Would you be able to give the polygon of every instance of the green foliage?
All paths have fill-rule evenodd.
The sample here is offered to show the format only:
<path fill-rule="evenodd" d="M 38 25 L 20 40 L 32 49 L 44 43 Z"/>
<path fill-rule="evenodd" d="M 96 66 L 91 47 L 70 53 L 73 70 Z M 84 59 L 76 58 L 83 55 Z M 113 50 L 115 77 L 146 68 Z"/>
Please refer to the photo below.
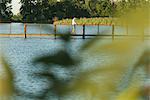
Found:
<path fill-rule="evenodd" d="M 11 9 L 12 9 L 11 5 L 9 5 L 11 2 L 11 0 L 2 0 L 4 1 L 0 3 L 0 21 L 10 21 L 10 20 L 12 16 L 12 14 Z"/>
<path fill-rule="evenodd" d="M 11 17 L 12 21 L 18 21 L 16 22 L 22 21 L 22 16 L 19 14 L 15 15 L 13 15 L 12 19 Z"/>
<path fill-rule="evenodd" d="M 129 10 L 127 9 L 134 8 L 144 5 L 150 5 L 150 2 L 147 0 L 121 0 L 113 2 L 110 0 L 60 0 L 60 2 L 59 2 L 56 0 L 21 0 L 22 5 L 20 11 L 24 21 L 28 21 L 35 22 L 42 21 L 42 22 L 46 21 L 51 22 L 54 17 L 57 17 L 58 19 L 62 19 L 75 17 L 79 18 L 84 17 L 114 17 L 119 16 L 123 14 Z"/>
<path fill-rule="evenodd" d="M 57 2 L 53 0 L 40 0 L 42 1 L 36 0 L 21 0 L 22 5 L 20 11 L 21 15 L 23 16 L 23 20 L 26 21 L 36 22 L 37 21 L 49 21 L 53 19 L 54 17 L 58 17 L 59 19 L 66 18 L 74 17 L 75 16 L 80 17 L 87 16 L 85 17 L 89 16 L 88 11 L 80 6 L 81 5 L 77 5 L 76 2 L 68 0 L 64 0 L 61 2 Z"/>
<path fill-rule="evenodd" d="M 147 7 L 145 6 L 149 7 L 150 5 L 150 1 L 148 0 L 127 0 L 129 1 L 125 0 L 120 0 L 122 1 L 118 1 L 116 5 L 116 9 L 115 7 L 116 10 L 115 15 L 117 16 L 121 16 L 125 14 L 125 13 L 130 11 L 131 9 L 135 9 L 140 8 L 144 6 Z"/>
<path fill-rule="evenodd" d="M 89 0 L 88 7 L 90 10 L 91 16 L 102 17 L 107 17 L 111 16 L 112 8 L 112 4 L 110 0 Z"/>
<path fill-rule="evenodd" d="M 20 13 L 23 17 L 23 21 L 28 21 L 30 22 L 37 21 L 41 22 L 39 21 L 46 21 L 44 20 L 48 21 L 47 17 L 49 17 L 49 13 L 46 12 L 49 12 L 49 8 L 48 3 L 50 1 L 46 0 L 21 0 L 22 5 L 20 9 Z"/>

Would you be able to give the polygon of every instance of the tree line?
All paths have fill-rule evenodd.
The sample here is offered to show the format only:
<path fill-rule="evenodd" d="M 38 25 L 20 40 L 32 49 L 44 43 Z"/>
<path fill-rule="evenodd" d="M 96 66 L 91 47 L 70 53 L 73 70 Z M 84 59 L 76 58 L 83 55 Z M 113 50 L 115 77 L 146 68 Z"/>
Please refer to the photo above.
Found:
<path fill-rule="evenodd" d="M 125 12 L 125 9 L 130 8 L 135 8 L 138 6 L 150 4 L 150 0 L 122 0 L 118 1 L 112 0 L 58 0 L 22 0 L 20 1 L 21 5 L 20 12 L 18 15 L 13 15 L 11 9 L 12 11 L 11 1 L 13 0 L 0 0 L 3 2 L 0 2 L 0 20 L 5 20 L 3 21 L 10 20 L 28 22 L 52 22 L 54 17 L 55 18 L 62 19 L 67 18 L 78 17 L 76 18 L 85 17 L 111 17 L 116 16 Z"/>
<path fill-rule="evenodd" d="M 12 10 L 11 12 L 12 6 L 8 4 L 12 3 L 11 2 L 11 0 L 0 0 L 0 21 L 6 21 L 10 20 L 13 15 Z"/>

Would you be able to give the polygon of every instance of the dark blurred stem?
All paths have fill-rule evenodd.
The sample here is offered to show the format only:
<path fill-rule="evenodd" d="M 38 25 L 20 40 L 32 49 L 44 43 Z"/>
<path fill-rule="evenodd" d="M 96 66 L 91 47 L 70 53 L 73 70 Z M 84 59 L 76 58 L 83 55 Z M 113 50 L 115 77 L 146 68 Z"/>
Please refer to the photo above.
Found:
<path fill-rule="evenodd" d="M 148 60 L 147 61 L 146 68 L 147 80 L 146 78 L 145 90 L 144 88 L 146 96 L 147 100 L 150 100 L 150 83 L 149 85 L 150 81 L 150 64 L 149 60 L 150 58 L 149 57 L 147 58 Z M 150 55 L 146 55 L 148 56 L 149 56 Z"/>
<path fill-rule="evenodd" d="M 112 19 L 114 17 L 115 5 L 115 4 L 114 0 L 111 0 L 112 4 Z"/>
<path fill-rule="evenodd" d="M 147 69 L 147 74 L 148 78 L 147 76 L 148 81 L 149 81 L 150 81 L 150 62 L 148 62 L 147 67 L 146 71 Z M 147 84 L 148 85 L 147 88 L 147 92 L 148 100 L 150 100 L 150 84 Z M 148 82 L 149 83 L 150 83 L 150 82 Z"/>

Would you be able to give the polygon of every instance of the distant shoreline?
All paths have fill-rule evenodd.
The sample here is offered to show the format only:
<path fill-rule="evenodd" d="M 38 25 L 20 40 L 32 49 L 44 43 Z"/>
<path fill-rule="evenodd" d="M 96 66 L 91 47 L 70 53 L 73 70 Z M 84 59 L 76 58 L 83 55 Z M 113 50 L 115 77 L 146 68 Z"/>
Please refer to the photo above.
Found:
<path fill-rule="evenodd" d="M 99 25 L 110 26 L 114 24 L 113 22 L 113 18 L 109 18 L 107 17 L 103 18 L 99 17 L 100 18 L 76 18 L 76 20 L 75 20 L 78 26 L 79 25 L 94 25 L 92 26 L 96 25 Z M 58 20 L 54 22 L 52 21 L 46 22 L 48 21 L 34 21 L 36 22 L 32 21 L 17 21 L 13 20 L 9 21 L 0 21 L 0 23 L 32 23 L 43 24 L 47 24 L 62 25 L 72 25 L 72 19 L 61 19 L 63 20 Z"/>

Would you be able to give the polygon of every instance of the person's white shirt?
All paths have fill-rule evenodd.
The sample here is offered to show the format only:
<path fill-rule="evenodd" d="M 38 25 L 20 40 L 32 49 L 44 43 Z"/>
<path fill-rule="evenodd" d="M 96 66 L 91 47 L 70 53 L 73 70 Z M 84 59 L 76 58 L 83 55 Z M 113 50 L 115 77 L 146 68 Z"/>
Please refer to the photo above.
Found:
<path fill-rule="evenodd" d="M 72 25 L 76 25 L 75 19 L 77 18 L 73 18 L 72 21 Z"/>

